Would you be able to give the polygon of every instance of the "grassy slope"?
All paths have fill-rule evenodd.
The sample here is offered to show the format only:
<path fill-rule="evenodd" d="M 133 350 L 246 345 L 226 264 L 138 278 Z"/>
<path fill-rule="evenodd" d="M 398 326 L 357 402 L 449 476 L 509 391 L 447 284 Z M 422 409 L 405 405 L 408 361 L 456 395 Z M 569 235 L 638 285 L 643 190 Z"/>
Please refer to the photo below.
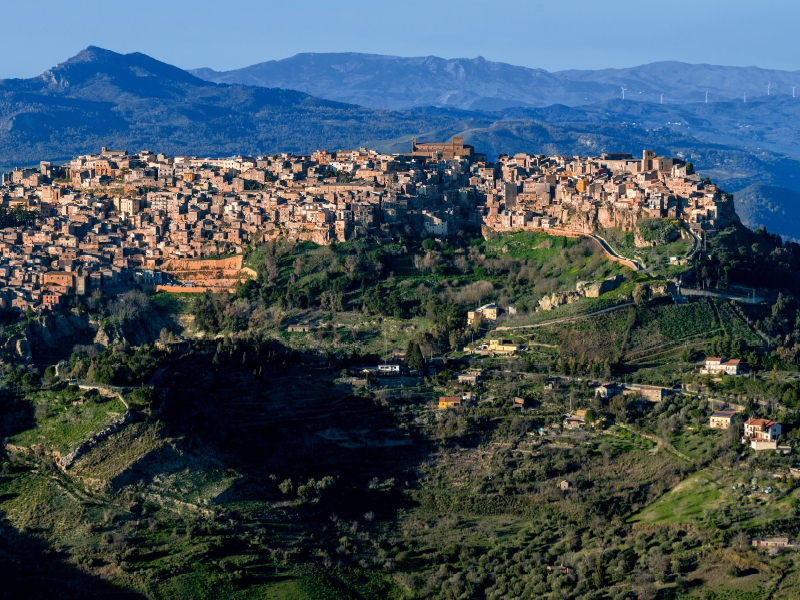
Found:
<path fill-rule="evenodd" d="M 160 598 L 402 598 L 410 588 L 446 591 L 455 586 L 453 574 L 469 572 L 499 594 L 536 597 L 535 568 L 517 578 L 527 591 L 515 592 L 499 577 L 482 575 L 479 556 L 501 561 L 513 556 L 533 564 L 591 564 L 603 535 L 620 546 L 608 553 L 608 590 L 630 589 L 630 581 L 611 572 L 631 572 L 639 543 L 636 533 L 619 530 L 623 519 L 644 525 L 679 525 L 671 541 L 675 559 L 693 561 L 704 534 L 691 529 L 698 526 L 709 531 L 727 515 L 752 528 L 794 509 L 796 492 L 743 498 L 731 492 L 731 476 L 696 467 L 708 459 L 717 438 L 689 430 L 673 436 L 672 443 L 697 463 L 689 465 L 625 429 L 558 434 L 544 439 L 529 435 L 535 428 L 557 422 L 569 404 L 587 408 L 591 397 L 584 389 L 568 399 L 568 391 L 545 392 L 541 378 L 502 374 L 474 390 L 499 401 L 462 413 L 429 410 L 424 399 L 449 391 L 434 382 L 364 403 L 339 389 L 325 369 L 302 367 L 269 378 L 267 387 L 232 368 L 207 367 L 193 374 L 180 365 L 181 376 L 170 389 L 186 392 L 186 417 L 207 414 L 213 429 L 227 434 L 212 443 L 201 434 L 204 420 L 185 427 L 168 414 L 151 419 L 141 405 L 138 420 L 91 450 L 68 474 L 43 471 L 33 456 L 21 460 L 12 477 L 0 482 L 0 509 L 15 528 L 34 527 L 54 545 L 68 550 L 83 570 Z M 699 347 L 718 331 L 758 340 L 736 312 L 725 304 L 702 299 L 683 306 L 656 303 L 512 334 L 540 347 L 541 357 L 593 347 L 604 353 L 620 351 L 631 361 L 666 348 L 665 369 L 686 342 Z M 36 427 L 15 435 L 13 442 L 69 450 L 122 405 L 66 395 L 40 393 L 29 400 L 36 410 Z M 588 273 L 599 279 L 615 271 L 612 264 L 591 265 L 592 257 L 574 256 L 564 269 L 554 264 L 576 244 L 568 239 L 561 249 L 545 236 L 514 234 L 487 242 L 486 255 L 530 261 L 565 286 Z M 343 330 L 340 344 L 353 343 L 345 330 L 359 324 L 358 347 L 375 351 L 401 349 L 412 334 L 431 325 L 427 319 L 366 318 L 359 312 L 344 312 L 329 317 Z M 711 555 L 686 572 L 703 579 L 696 590 L 743 598 L 771 580 L 759 573 L 743 576 L 737 588 L 725 583 L 726 560 Z M 401 257 L 395 283 L 410 288 L 425 282 L 440 294 L 486 277 L 501 286 L 503 278 L 486 273 L 460 275 L 420 274 Z M 287 476 L 297 482 L 330 473 L 343 478 L 328 498 L 341 498 L 333 504 L 281 494 L 276 485 Z M 551 312 L 520 315 L 511 326 L 578 314 L 618 303 L 632 288 L 631 283 L 601 299 L 586 299 Z M 354 449 L 318 440 L 317 431 L 342 431 L 348 440 L 382 440 L 388 435 L 413 436 L 413 445 L 392 449 L 389 467 L 378 446 Z M 280 328 L 273 333 L 294 347 L 318 351 L 333 343 L 313 334 L 288 334 Z M 509 399 L 517 393 L 533 399 L 536 409 L 520 415 L 508 410 Z M 374 474 L 398 476 L 397 488 L 382 492 L 365 483 Z M 161 294 L 155 300 L 178 313 L 186 312 L 186 299 Z M 230 458 L 252 441 L 261 466 Z M 86 479 L 122 482 L 117 490 L 85 487 Z M 280 264 L 281 277 L 290 277 L 293 259 L 285 257 Z M 353 463 L 364 469 L 351 480 L 341 465 Z M 650 544 L 667 544 L 658 538 L 671 529 L 655 529 Z M 322 568 L 326 555 L 347 568 Z M 308 319 L 327 319 L 324 311 L 308 309 Z M 564 478 L 576 486 L 566 493 L 557 488 Z M 508 365 L 503 359 L 481 359 L 479 364 Z M 371 508 L 379 515 L 374 522 L 364 517 Z M 663 376 L 648 364 L 651 379 Z M 338 553 L 337 544 L 358 547 Z M 263 433 L 274 422 L 283 427 Z M 302 393 L 302 417 L 296 411 Z"/>

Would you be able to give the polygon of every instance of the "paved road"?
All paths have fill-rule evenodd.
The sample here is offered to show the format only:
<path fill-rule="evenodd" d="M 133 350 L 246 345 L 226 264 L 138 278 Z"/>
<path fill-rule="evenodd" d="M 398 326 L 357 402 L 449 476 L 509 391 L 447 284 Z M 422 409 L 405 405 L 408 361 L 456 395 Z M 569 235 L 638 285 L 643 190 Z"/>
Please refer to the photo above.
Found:
<path fill-rule="evenodd" d="M 638 261 L 621 256 L 612 248 L 608 242 L 601 237 L 593 233 L 589 233 L 580 231 L 564 230 L 554 228 L 547 230 L 541 230 L 552 235 L 560 235 L 570 237 L 587 237 L 593 239 L 598 242 L 603 250 L 614 260 L 623 262 L 634 270 L 639 271 L 643 270 L 643 266 Z"/>
<path fill-rule="evenodd" d="M 507 327 L 503 326 L 496 328 L 496 331 L 505 331 L 522 329 L 543 327 L 548 325 L 577 320 L 614 311 L 632 305 L 632 302 L 628 302 L 603 309 L 570 317 L 560 318 L 542 322 L 537 324 L 527 325 L 512 327 Z"/>
<path fill-rule="evenodd" d="M 693 245 L 687 254 L 685 258 L 690 261 L 699 248 L 700 244 L 700 239 L 690 228 L 686 227 L 685 230 L 692 236 L 693 240 Z"/>
<path fill-rule="evenodd" d="M 636 271 L 642 271 L 645 267 L 638 261 L 619 255 L 610 245 L 605 239 L 593 233 L 589 236 L 599 242 L 601 246 L 609 255 L 623 261 L 631 262 L 634 266 Z"/>

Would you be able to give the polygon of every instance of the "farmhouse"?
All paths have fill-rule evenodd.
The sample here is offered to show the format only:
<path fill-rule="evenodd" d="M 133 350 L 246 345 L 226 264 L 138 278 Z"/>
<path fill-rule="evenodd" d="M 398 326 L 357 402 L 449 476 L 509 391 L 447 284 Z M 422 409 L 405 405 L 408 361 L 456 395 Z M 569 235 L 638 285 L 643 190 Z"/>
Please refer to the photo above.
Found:
<path fill-rule="evenodd" d="M 642 386 L 637 390 L 642 396 L 642 397 L 651 402 L 657 403 L 664 399 L 668 395 L 669 391 L 665 388 L 653 386 Z"/>
<path fill-rule="evenodd" d="M 585 424 L 584 419 L 576 416 L 568 416 L 563 420 L 562 424 L 565 429 L 578 429 L 582 428 Z"/>
<path fill-rule="evenodd" d="M 528 403 L 526 399 L 521 397 L 514 397 L 513 402 L 513 408 L 516 410 L 524 410 L 528 407 Z"/>
<path fill-rule="evenodd" d="M 460 407 L 462 404 L 462 398 L 459 396 L 440 396 L 438 402 L 438 408 L 442 409 L 445 408 L 449 408 Z"/>
<path fill-rule="evenodd" d="M 712 429 L 728 429 L 736 420 L 737 412 L 732 410 L 722 410 L 720 411 L 714 411 L 710 417 L 709 426 Z"/>
<path fill-rule="evenodd" d="M 482 370 L 474 369 L 459 374 L 457 379 L 459 383 L 474 385 L 478 383 L 482 377 Z"/>
<path fill-rule="evenodd" d="M 626 384 L 623 393 L 624 395 L 639 394 L 644 399 L 654 403 L 658 403 L 671 393 L 671 389 L 654 386 L 649 386 L 634 384 Z"/>
<path fill-rule="evenodd" d="M 520 344 L 513 344 L 510 340 L 496 339 L 490 339 L 487 351 L 500 354 L 512 354 L 518 351 L 520 348 Z"/>
<path fill-rule="evenodd" d="M 742 370 L 742 365 L 740 360 L 736 359 L 730 359 L 715 357 L 706 357 L 705 366 L 700 371 L 701 374 L 717 375 L 726 375 L 733 376 L 741 374 Z"/>
<path fill-rule="evenodd" d="M 764 537 L 760 538 L 754 538 L 751 543 L 753 547 L 772 548 L 783 548 L 792 546 L 788 537 Z"/>
<path fill-rule="evenodd" d="M 604 383 L 599 386 L 595 389 L 595 395 L 603 399 L 609 399 L 615 395 L 617 388 L 616 384 L 612 382 L 613 383 Z"/>
<path fill-rule="evenodd" d="M 742 443 L 749 443 L 752 449 L 757 450 L 777 450 L 777 440 L 781 433 L 781 424 L 767 419 L 757 419 L 749 418 L 744 424 L 744 435 L 742 439 Z"/>
<path fill-rule="evenodd" d="M 468 312 L 467 321 L 469 326 L 479 325 L 484 321 L 491 323 L 497 322 L 499 310 L 496 304 L 490 303 Z"/>

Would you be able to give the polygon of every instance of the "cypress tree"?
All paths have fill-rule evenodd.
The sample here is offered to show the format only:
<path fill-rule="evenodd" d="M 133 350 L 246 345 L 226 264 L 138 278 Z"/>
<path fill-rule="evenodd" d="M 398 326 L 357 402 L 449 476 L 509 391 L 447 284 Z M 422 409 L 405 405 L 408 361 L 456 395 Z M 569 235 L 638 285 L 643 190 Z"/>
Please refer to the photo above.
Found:
<path fill-rule="evenodd" d="M 603 589 L 604 577 L 604 570 L 602 558 L 602 555 L 598 555 L 596 567 L 594 574 L 594 580 L 595 588 L 599 590 Z"/>
<path fill-rule="evenodd" d="M 409 341 L 406 352 L 405 363 L 408 368 L 417 371 L 422 371 L 424 367 L 424 359 L 419 344 L 412 341 Z"/>

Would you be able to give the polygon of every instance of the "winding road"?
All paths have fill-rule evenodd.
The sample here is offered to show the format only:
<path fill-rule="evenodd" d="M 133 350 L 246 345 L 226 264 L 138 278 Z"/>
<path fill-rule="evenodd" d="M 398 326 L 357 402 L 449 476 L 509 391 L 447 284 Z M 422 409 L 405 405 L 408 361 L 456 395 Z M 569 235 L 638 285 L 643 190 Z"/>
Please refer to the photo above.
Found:
<path fill-rule="evenodd" d="M 587 235 L 597 241 L 608 255 L 617 261 L 630 267 L 635 271 L 642 271 L 646 267 L 636 260 L 627 258 L 620 255 L 615 251 L 605 239 L 593 233 Z"/>

